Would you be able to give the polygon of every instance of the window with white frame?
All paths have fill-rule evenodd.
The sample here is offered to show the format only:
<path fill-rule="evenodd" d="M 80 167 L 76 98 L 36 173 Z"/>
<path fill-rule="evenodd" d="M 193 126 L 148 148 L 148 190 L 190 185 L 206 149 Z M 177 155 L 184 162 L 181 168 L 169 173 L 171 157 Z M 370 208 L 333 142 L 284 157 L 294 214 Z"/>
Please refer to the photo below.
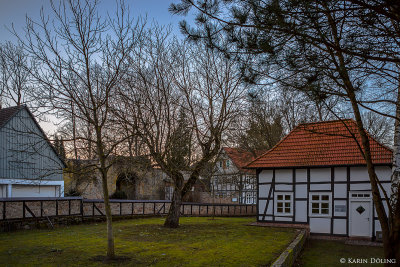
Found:
<path fill-rule="evenodd" d="M 291 192 L 276 192 L 275 195 L 275 213 L 276 215 L 289 216 L 293 215 L 293 193 Z"/>
<path fill-rule="evenodd" d="M 310 199 L 309 204 L 310 202 L 310 209 L 309 207 L 310 212 L 310 216 L 331 216 L 331 193 L 310 193 Z"/>

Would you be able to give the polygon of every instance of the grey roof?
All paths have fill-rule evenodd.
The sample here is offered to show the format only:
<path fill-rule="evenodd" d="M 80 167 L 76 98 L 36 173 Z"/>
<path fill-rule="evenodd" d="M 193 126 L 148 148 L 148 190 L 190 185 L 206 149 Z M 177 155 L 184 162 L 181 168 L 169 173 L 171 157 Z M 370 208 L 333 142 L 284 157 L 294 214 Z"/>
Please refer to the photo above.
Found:
<path fill-rule="evenodd" d="M 5 125 L 6 125 L 9 120 L 20 110 L 24 108 L 26 106 L 13 106 L 15 107 L 1 108 L 0 111 L 0 129 Z"/>

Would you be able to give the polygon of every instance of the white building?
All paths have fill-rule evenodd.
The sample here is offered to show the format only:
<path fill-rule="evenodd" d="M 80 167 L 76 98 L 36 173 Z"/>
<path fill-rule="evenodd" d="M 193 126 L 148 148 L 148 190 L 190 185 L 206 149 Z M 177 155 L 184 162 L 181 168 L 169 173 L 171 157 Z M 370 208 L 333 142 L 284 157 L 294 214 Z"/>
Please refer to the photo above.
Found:
<path fill-rule="evenodd" d="M 308 224 L 312 233 L 348 236 L 355 236 L 375 238 L 381 230 L 372 199 L 370 182 L 365 161 L 358 147 L 360 139 L 356 124 L 353 120 L 346 120 L 304 124 L 300 125 L 293 130 L 273 148 L 246 166 L 257 171 L 258 198 L 257 205 L 258 214 L 257 220 L 261 222 L 268 222 L 298 224 Z M 373 161 L 377 175 L 383 187 L 390 195 L 392 151 L 370 137 Z"/>
<path fill-rule="evenodd" d="M 0 198 L 11 197 L 59 197 L 64 195 L 64 184 L 62 171 L 65 165 L 56 152 L 30 111 L 26 106 L 18 106 L 0 109 Z"/>

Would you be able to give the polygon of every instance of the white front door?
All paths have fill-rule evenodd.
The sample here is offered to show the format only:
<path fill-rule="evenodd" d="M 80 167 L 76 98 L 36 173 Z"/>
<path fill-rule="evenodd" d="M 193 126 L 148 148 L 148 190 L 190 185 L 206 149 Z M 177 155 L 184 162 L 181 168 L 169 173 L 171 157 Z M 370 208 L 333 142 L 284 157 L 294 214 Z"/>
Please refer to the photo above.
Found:
<path fill-rule="evenodd" d="M 371 224 L 372 220 L 371 211 L 371 200 L 350 200 L 350 236 L 354 236 L 371 237 Z"/>

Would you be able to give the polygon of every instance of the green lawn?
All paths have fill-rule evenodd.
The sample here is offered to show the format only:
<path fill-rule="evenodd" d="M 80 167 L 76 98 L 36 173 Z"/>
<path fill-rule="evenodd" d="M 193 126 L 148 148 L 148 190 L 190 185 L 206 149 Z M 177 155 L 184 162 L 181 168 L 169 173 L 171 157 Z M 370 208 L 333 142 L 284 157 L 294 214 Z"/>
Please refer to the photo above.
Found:
<path fill-rule="evenodd" d="M 297 266 L 313 267 L 318 266 L 384 266 L 381 264 L 369 264 L 371 258 L 383 258 L 383 247 L 350 245 L 346 244 L 342 241 L 337 241 L 319 240 L 309 239 L 304 246 L 303 251 L 297 261 Z M 368 260 L 368 264 L 351 264 L 347 261 L 353 261 L 356 259 L 364 259 Z M 346 264 L 339 263 L 342 258 L 346 259 Z"/>
<path fill-rule="evenodd" d="M 118 256 L 130 257 L 127 261 L 106 264 L 95 260 L 97 256 L 105 255 L 106 247 L 106 230 L 105 223 L 80 225 L 60 227 L 55 230 L 29 230 L 7 233 L 0 233 L 0 266 L 148 266 L 253 266 L 268 265 L 283 251 L 296 235 L 295 230 L 291 229 L 248 226 L 246 224 L 253 222 L 255 218 L 217 218 L 213 220 L 209 218 L 183 217 L 181 221 L 181 227 L 177 229 L 167 229 L 162 226 L 164 219 L 160 218 L 150 218 L 119 221 L 114 223 L 116 252 Z"/>

